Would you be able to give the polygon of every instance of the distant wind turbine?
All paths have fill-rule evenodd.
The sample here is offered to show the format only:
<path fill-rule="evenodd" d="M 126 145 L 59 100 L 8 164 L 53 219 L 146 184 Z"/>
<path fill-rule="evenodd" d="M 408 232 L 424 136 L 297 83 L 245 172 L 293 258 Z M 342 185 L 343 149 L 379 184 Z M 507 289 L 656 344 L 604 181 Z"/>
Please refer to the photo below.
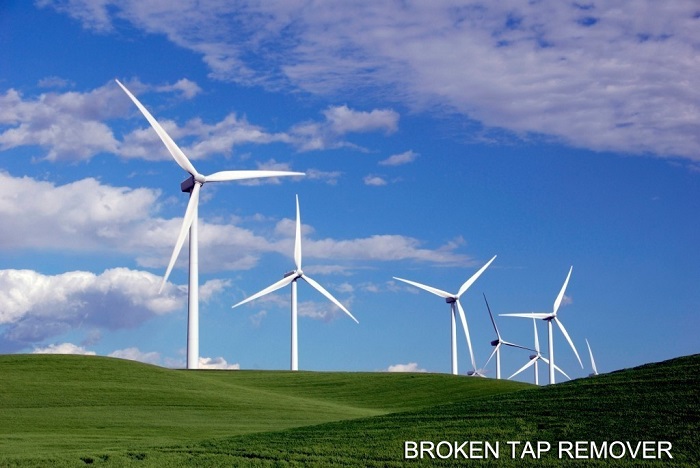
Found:
<path fill-rule="evenodd" d="M 548 325 L 549 355 L 550 362 L 549 369 L 549 380 L 550 384 L 555 384 L 555 374 L 553 340 L 553 329 L 552 322 L 556 322 L 573 350 L 582 368 L 583 366 L 578 353 L 568 333 L 562 323 L 557 317 L 557 313 L 563 299 L 565 291 L 571 275 L 573 267 L 571 267 L 564 283 L 553 305 L 553 311 L 550 313 L 527 313 L 499 314 L 503 316 L 522 317 L 540 319 L 547 321 Z"/>
<path fill-rule="evenodd" d="M 533 325 L 535 345 L 535 350 L 536 354 L 530 355 L 528 363 L 523 366 L 517 371 L 508 378 L 509 380 L 528 368 L 529 367 L 534 365 L 534 384 L 539 385 L 538 361 L 541 360 L 549 365 L 550 361 L 541 354 L 536 323 L 536 321 L 533 317 Z M 554 365 L 554 368 L 559 372 L 565 376 L 570 380 L 570 377 L 562 370 L 558 366 Z"/>
<path fill-rule="evenodd" d="M 491 321 L 497 336 L 496 340 L 491 341 L 491 345 L 495 347 L 493 351 L 487 361 L 484 367 L 488 366 L 488 364 L 495 354 L 496 358 L 497 374 L 497 379 L 501 379 L 501 370 L 500 349 L 503 345 L 527 350 L 531 350 L 533 349 L 522 346 L 503 340 L 498 329 L 491 311 L 487 300 L 485 294 L 483 294 L 484 298 Z"/>
<path fill-rule="evenodd" d="M 472 375 L 482 375 L 477 369 L 465 313 L 459 301 L 460 298 L 495 259 L 496 255 L 494 257 L 488 262 L 461 286 L 457 294 L 452 294 L 442 290 L 416 282 L 396 277 L 394 279 L 407 283 L 436 295 L 445 299 L 450 306 L 451 314 L 451 347 L 452 357 L 451 361 L 452 367 L 452 374 L 458 375 L 457 349 L 456 328 L 456 312 L 458 311 L 465 333 L 471 359 L 472 369 Z"/>
<path fill-rule="evenodd" d="M 183 244 L 189 229 L 189 258 L 188 317 L 187 350 L 187 369 L 197 369 L 199 364 L 199 307 L 198 292 L 199 288 L 198 271 L 198 204 L 200 191 L 205 182 L 218 182 L 260 178 L 291 176 L 301 176 L 306 174 L 297 172 L 248 170 L 240 171 L 222 171 L 209 175 L 200 174 L 182 151 L 150 113 L 128 89 L 117 79 L 118 84 L 146 118 L 179 166 L 191 176 L 181 183 L 181 191 L 191 194 L 187 207 L 180 232 L 167 269 L 160 287 L 161 293 L 173 268 Z"/>
<path fill-rule="evenodd" d="M 593 373 L 588 375 L 590 376 L 594 376 L 599 374 L 598 373 L 591 348 L 587 339 L 587 337 L 585 340 L 587 345 L 590 357 Z"/>
<path fill-rule="evenodd" d="M 296 198 L 296 227 L 294 251 L 295 270 L 285 274 L 284 278 L 257 293 L 238 303 L 231 307 L 234 308 L 270 293 L 291 284 L 291 364 L 290 368 L 294 371 L 298 370 L 298 350 L 297 327 L 297 280 L 301 278 L 322 294 L 349 316 L 357 323 L 359 323 L 355 317 L 333 296 L 322 286 L 302 271 L 301 227 L 298 195 Z"/>

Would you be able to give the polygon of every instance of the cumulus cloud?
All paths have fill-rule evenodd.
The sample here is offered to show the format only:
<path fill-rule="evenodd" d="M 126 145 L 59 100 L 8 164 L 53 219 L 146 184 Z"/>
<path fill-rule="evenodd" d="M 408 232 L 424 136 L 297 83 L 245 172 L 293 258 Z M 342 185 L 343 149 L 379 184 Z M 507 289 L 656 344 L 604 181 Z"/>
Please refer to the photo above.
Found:
<path fill-rule="evenodd" d="M 3 338 L 18 345 L 35 343 L 80 327 L 114 330 L 137 327 L 151 317 L 170 313 L 182 309 L 187 294 L 181 289 L 171 285 L 158 295 L 159 277 L 147 272 L 131 270 L 124 268 L 114 268 L 99 274 L 83 271 L 76 271 L 55 275 L 46 275 L 30 270 L 0 270 L 0 323 L 3 327 Z"/>
<path fill-rule="evenodd" d="M 142 362 L 155 365 L 160 365 L 161 358 L 159 352 L 144 352 L 135 347 L 116 350 L 108 355 L 112 357 Z"/>
<path fill-rule="evenodd" d="M 135 255 L 139 266 L 150 268 L 164 268 L 169 258 L 182 221 L 180 217 L 165 219 L 158 216 L 161 195 L 158 191 L 142 188 L 114 187 L 90 178 L 60 185 L 27 177 L 15 177 L 0 171 L 0 184 L 7 189 L 0 192 L 0 215 L 5 223 L 13 228 L 0 231 L 0 249 L 39 249 L 80 252 L 119 252 Z M 273 229 L 274 237 L 269 239 L 241 226 L 222 222 L 212 222 L 203 217 L 200 221 L 199 243 L 200 247 L 200 267 L 204 272 L 249 269 L 255 266 L 262 255 L 276 252 L 286 256 L 291 252 L 294 234 L 294 220 L 281 219 Z M 461 243 L 452 241 L 433 249 L 424 247 L 420 240 L 402 235 L 384 234 L 361 238 L 340 240 L 331 238 L 317 239 L 304 237 L 304 258 L 382 261 L 408 260 L 445 264 L 465 263 L 470 258 L 456 251 Z M 186 247 L 179 259 L 178 266 L 187 265 Z M 305 224 L 302 229 L 305 237 L 313 233 L 313 227 Z"/>
<path fill-rule="evenodd" d="M 199 357 L 199 368 L 202 369 L 230 370 L 236 370 L 240 369 L 240 364 L 236 363 L 234 364 L 230 364 L 222 357 L 213 358 L 205 357 Z"/>
<path fill-rule="evenodd" d="M 90 351 L 81 346 L 76 345 L 71 343 L 63 343 L 59 344 L 52 344 L 45 347 L 38 347 L 33 349 L 32 354 L 64 354 L 87 355 L 96 355 L 95 351 Z"/>
<path fill-rule="evenodd" d="M 388 372 L 427 372 L 427 370 L 419 367 L 417 363 L 412 362 L 405 364 L 399 364 L 391 365 L 385 370 Z"/>
<path fill-rule="evenodd" d="M 80 21 L 86 29 L 107 33 L 115 29 L 118 20 L 150 33 L 165 35 L 173 43 L 199 54 L 215 78 L 277 89 L 291 87 L 313 93 L 388 97 L 416 109 L 446 108 L 490 129 L 506 129 L 520 136 L 544 135 L 584 148 L 700 159 L 700 93 L 689 78 L 700 74 L 696 56 L 700 41 L 700 20 L 695 2 L 622 1 L 615 0 L 594 4 L 548 0 L 533 2 L 386 2 L 364 1 L 314 4 L 314 8 L 302 8 L 299 2 L 221 2 L 195 12 L 187 2 L 164 7 L 161 2 L 104 0 L 98 3 L 81 0 L 66 2 L 43 0 L 38 4 L 52 7 Z M 323 144 L 323 139 L 308 139 L 307 148 Z"/>
<path fill-rule="evenodd" d="M 363 180 L 365 185 L 374 186 L 383 186 L 387 184 L 387 181 L 383 178 L 379 176 L 375 175 L 367 175 Z"/>

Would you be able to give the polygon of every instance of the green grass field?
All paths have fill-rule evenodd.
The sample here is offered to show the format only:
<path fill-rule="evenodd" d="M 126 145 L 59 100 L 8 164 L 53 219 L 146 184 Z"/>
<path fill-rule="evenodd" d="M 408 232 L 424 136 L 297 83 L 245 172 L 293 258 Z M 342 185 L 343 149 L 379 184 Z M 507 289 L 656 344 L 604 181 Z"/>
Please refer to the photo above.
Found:
<path fill-rule="evenodd" d="M 0 466 L 305 466 L 400 466 L 422 462 L 402 458 L 405 440 L 501 442 L 501 458 L 464 463 L 520 466 L 525 461 L 535 465 L 592 464 L 558 459 L 554 449 L 539 460 L 511 458 L 507 441 L 549 441 L 554 447 L 560 441 L 615 441 L 664 440 L 673 443 L 671 466 L 699 466 L 700 456 L 700 355 L 541 388 L 522 383 L 436 374 L 337 373 L 254 371 L 176 371 L 134 362 L 90 356 L 0 355 Z M 643 466 L 640 460 L 625 458 L 616 463 L 621 466 Z M 423 464 L 454 465 L 455 460 L 428 459 Z M 668 465 L 669 460 L 644 462 Z"/>

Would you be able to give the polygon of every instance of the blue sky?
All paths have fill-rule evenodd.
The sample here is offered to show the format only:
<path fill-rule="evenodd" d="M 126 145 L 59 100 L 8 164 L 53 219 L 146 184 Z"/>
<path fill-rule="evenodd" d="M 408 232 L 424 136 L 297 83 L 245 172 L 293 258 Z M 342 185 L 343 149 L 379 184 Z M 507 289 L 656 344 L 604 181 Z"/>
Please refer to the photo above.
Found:
<path fill-rule="evenodd" d="M 249 369 L 286 369 L 289 365 L 289 289 L 233 310 L 231 306 L 275 281 L 293 267 L 294 195 L 299 195 L 303 228 L 304 270 L 329 289 L 360 321 L 356 324 L 306 284 L 300 283 L 299 363 L 302 370 L 370 371 L 407 369 L 450 372 L 449 309 L 442 299 L 391 279 L 396 275 L 452 292 L 495 254 L 498 258 L 463 297 L 478 367 L 486 363 L 494 337 L 482 296 L 486 293 L 494 313 L 549 312 L 571 265 L 573 272 L 560 314 L 584 362 L 583 370 L 558 330 L 555 334 L 557 364 L 573 377 L 588 375 L 590 368 L 584 338 L 588 338 L 602 372 L 699 352 L 700 264 L 700 93 L 694 83 L 700 72 L 700 10 L 695 2 L 554 2 L 378 2 L 219 2 L 198 10 L 196 2 L 41 0 L 0 5 L 0 216 L 0 352 L 10 353 L 51 351 L 113 355 L 178 368 L 185 363 L 187 252 L 185 248 L 163 294 L 157 291 L 175 241 L 187 201 L 178 184 L 186 178 L 142 116 L 113 80 L 120 79 L 155 116 L 203 174 L 240 168 L 306 171 L 306 177 L 251 183 L 206 184 L 200 204 L 201 356 L 210 366 Z M 504 339 L 528 346 L 533 345 L 532 325 L 524 319 L 496 317 Z M 528 353 L 505 349 L 502 358 L 506 377 L 526 362 Z M 461 374 L 471 369 L 461 326 L 458 345 Z M 541 347 L 546 351 L 546 327 L 540 322 Z M 496 375 L 493 361 L 486 375 Z"/>

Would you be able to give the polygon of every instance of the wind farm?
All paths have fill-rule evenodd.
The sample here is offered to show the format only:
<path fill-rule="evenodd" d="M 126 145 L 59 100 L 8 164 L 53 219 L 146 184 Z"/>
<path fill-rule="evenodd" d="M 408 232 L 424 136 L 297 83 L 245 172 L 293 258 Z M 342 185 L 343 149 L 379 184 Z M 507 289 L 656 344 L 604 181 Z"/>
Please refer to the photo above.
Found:
<path fill-rule="evenodd" d="M 316 2 L 302 9 L 290 2 L 40 1 L 3 3 L 0 24 L 0 338 L 0 466 L 314 466 L 325 467 L 481 464 L 488 466 L 699 466 L 700 460 L 698 378 L 700 279 L 700 98 L 689 77 L 700 75 L 698 9 L 692 2 L 633 2 L 623 12 L 613 3 L 550 2 Z"/>

